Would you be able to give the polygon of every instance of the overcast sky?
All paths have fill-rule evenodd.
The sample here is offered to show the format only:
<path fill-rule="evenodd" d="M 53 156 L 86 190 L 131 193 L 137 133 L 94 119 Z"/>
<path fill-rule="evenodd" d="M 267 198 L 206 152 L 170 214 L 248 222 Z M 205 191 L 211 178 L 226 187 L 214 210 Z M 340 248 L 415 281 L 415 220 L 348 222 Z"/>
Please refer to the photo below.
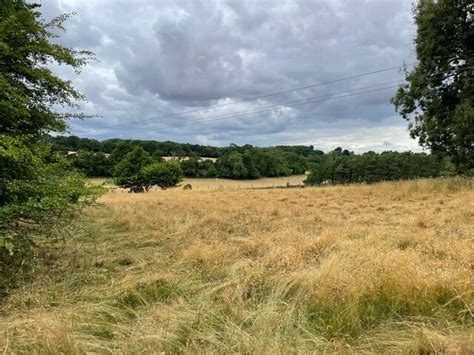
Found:
<path fill-rule="evenodd" d="M 416 142 L 409 137 L 407 123 L 396 114 L 390 100 L 396 88 L 377 90 L 394 85 L 405 76 L 398 69 L 254 100 L 247 99 L 415 62 L 413 39 L 415 29 L 411 17 L 411 1 L 291 1 L 229 1 L 87 0 L 42 0 L 42 11 L 46 19 L 65 12 L 77 13 L 66 24 L 67 32 L 61 35 L 61 42 L 67 46 L 94 51 L 98 60 L 89 64 L 78 77 L 63 67 L 56 68 L 59 74 L 72 80 L 77 88 L 87 96 L 88 101 L 82 104 L 82 112 L 102 117 L 71 122 L 71 132 L 79 136 L 100 139 L 116 137 L 175 141 L 223 146 L 231 143 L 264 146 L 284 144 L 311 144 L 326 151 L 339 146 L 360 152 L 370 150 L 420 150 Z M 291 106 L 308 98 L 314 98 L 311 104 Z M 378 91 L 352 96 L 346 94 L 374 90 Z"/>

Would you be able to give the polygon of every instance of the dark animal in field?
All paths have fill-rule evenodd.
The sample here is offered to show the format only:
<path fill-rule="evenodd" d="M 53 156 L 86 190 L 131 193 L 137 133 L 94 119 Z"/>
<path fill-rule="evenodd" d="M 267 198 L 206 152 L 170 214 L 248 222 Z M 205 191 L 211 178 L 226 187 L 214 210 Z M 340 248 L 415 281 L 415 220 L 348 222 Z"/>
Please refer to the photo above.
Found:
<path fill-rule="evenodd" d="M 192 190 L 192 185 L 191 184 L 187 184 L 183 186 L 183 190 Z"/>
<path fill-rule="evenodd" d="M 131 186 L 128 192 L 131 193 L 143 193 L 148 191 L 148 187 L 142 186 Z"/>

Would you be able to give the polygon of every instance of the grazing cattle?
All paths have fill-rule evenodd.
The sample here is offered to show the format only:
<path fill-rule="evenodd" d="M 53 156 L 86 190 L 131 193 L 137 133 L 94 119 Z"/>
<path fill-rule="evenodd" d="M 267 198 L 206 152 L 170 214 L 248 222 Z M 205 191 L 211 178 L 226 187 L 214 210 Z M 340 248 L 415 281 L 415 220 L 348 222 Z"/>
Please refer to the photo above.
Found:
<path fill-rule="evenodd" d="M 140 186 L 142 185 L 136 185 L 138 186 L 134 186 L 130 187 L 129 191 L 127 192 L 132 193 L 141 193 L 146 192 L 148 191 L 148 187 Z"/>

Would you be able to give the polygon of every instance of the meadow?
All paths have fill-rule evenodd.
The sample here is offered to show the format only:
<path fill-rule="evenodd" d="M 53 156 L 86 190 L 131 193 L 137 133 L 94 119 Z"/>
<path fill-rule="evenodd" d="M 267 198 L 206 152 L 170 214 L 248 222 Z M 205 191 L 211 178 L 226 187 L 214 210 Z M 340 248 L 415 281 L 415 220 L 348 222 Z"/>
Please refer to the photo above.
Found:
<path fill-rule="evenodd" d="M 250 180 L 242 180 L 219 178 L 187 178 L 185 177 L 179 186 L 183 186 L 189 184 L 191 185 L 193 190 L 206 190 L 239 189 L 255 189 L 279 187 L 286 187 L 288 184 L 292 186 L 300 185 L 301 186 L 308 175 L 290 175 L 292 176 L 266 178 L 262 178 Z M 90 178 L 88 179 L 92 184 L 101 185 L 105 185 L 111 188 L 117 188 L 111 185 L 112 179 L 100 178 Z M 158 187 L 154 187 L 153 190 L 157 191 Z"/>
<path fill-rule="evenodd" d="M 358 185 L 314 187 L 301 189 L 249 189 L 210 181 L 192 182 L 194 190 L 172 189 L 135 195 L 116 190 L 101 197 L 98 205 L 85 211 L 83 220 L 78 222 L 75 237 L 59 250 L 55 259 L 37 270 L 38 277 L 13 293 L 0 304 L 0 349 L 5 353 L 156 353 L 160 352 L 223 353 L 393 352 L 414 353 L 468 353 L 474 349 L 474 194 L 472 180 L 453 178 Z M 268 182 L 260 187 L 275 185 Z"/>

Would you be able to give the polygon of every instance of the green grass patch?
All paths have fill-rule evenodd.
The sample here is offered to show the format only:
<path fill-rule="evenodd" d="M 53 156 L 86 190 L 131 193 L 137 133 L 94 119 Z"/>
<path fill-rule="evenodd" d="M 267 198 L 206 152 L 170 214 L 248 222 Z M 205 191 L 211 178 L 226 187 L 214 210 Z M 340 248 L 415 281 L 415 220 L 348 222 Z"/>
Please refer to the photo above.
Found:
<path fill-rule="evenodd" d="M 126 291 L 118 300 L 118 305 L 134 309 L 141 307 L 147 306 L 154 303 L 167 303 L 181 294 L 181 290 L 176 285 L 172 284 L 165 280 L 161 279 L 159 279 L 149 282 L 142 282 L 138 283 L 132 288 Z"/>
<path fill-rule="evenodd" d="M 392 285 L 386 285 L 373 292 L 361 296 L 356 299 L 327 299 L 309 303 L 307 307 L 307 314 L 309 322 L 316 332 L 330 339 L 340 337 L 357 337 L 367 330 L 375 327 L 385 321 L 392 320 L 407 320 L 413 317 L 435 318 L 441 316 L 446 319 L 460 323 L 470 322 L 466 300 L 462 299 L 454 289 L 443 287 L 438 287 L 426 290 L 414 290 L 410 295 L 404 295 L 398 292 L 396 287 Z"/>

